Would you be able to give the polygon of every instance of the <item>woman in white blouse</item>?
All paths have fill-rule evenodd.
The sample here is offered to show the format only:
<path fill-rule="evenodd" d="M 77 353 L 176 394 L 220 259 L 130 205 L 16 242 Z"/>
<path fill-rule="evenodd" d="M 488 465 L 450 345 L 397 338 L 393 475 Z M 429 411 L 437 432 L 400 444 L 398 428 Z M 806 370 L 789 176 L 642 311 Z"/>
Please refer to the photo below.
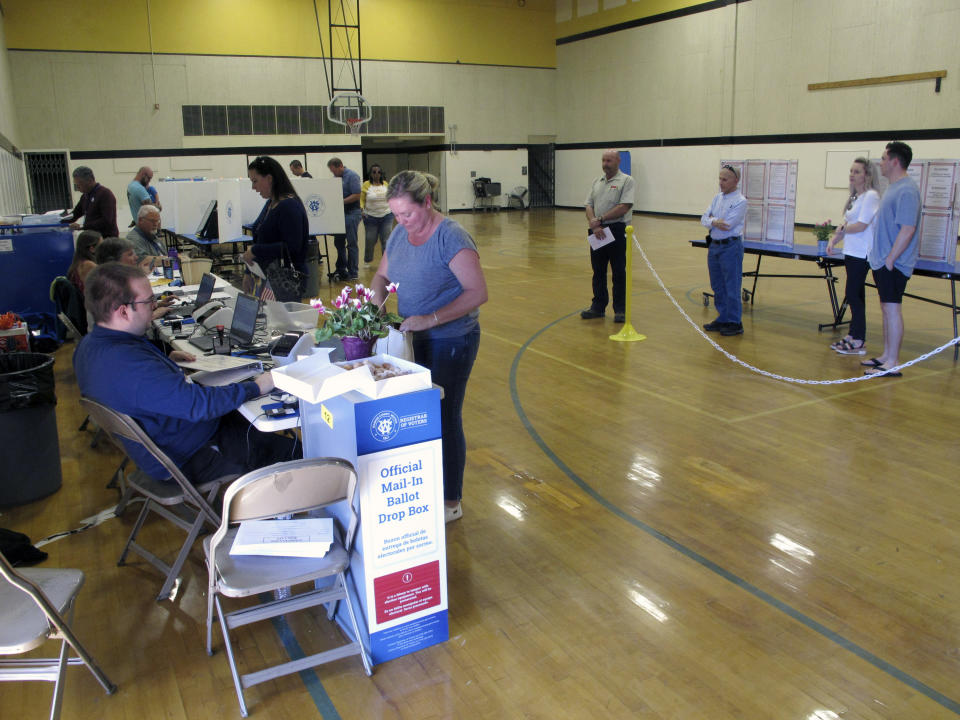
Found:
<path fill-rule="evenodd" d="M 865 308 L 865 279 L 870 266 L 866 258 L 873 244 L 875 229 L 874 221 L 880 202 L 878 187 L 877 168 L 863 157 L 854 159 L 849 175 L 850 195 L 844 207 L 844 221 L 828 244 L 828 253 L 833 253 L 836 245 L 842 242 L 846 275 L 845 300 L 852 314 L 847 336 L 829 346 L 840 354 L 864 355 L 866 323 Z"/>
<path fill-rule="evenodd" d="M 373 263 L 375 249 L 379 239 L 381 246 L 381 255 L 385 254 L 386 242 L 392 230 L 394 217 L 387 202 L 386 196 L 388 185 L 388 179 L 384 177 L 383 170 L 378 164 L 373 164 L 368 171 L 368 179 L 362 185 L 360 196 L 360 201 L 365 231 L 364 263 Z"/>

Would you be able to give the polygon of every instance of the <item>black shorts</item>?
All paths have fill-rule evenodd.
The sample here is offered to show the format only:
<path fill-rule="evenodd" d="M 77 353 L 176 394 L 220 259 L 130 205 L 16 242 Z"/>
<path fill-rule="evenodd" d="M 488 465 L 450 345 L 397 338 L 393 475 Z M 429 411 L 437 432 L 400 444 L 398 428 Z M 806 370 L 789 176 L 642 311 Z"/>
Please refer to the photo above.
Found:
<path fill-rule="evenodd" d="M 881 303 L 896 304 L 900 304 L 905 291 L 906 285 L 909 278 L 896 268 L 889 270 L 883 265 L 879 270 L 873 270 L 873 276 L 878 292 Z"/>

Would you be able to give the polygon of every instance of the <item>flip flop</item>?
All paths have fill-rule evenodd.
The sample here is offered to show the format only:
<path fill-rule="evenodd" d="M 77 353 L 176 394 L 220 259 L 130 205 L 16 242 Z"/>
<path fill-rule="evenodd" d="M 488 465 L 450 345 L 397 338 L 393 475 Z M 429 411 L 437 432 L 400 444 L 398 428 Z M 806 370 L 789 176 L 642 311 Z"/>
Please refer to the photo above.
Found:
<path fill-rule="evenodd" d="M 886 372 L 882 365 L 878 365 L 875 369 L 864 370 L 864 376 L 874 376 L 874 375 L 886 377 L 902 377 L 902 373 L 898 371 L 894 372 Z"/>
<path fill-rule="evenodd" d="M 861 361 L 861 365 L 866 367 L 877 368 L 882 367 L 883 363 L 876 358 L 872 358 L 867 361 Z"/>

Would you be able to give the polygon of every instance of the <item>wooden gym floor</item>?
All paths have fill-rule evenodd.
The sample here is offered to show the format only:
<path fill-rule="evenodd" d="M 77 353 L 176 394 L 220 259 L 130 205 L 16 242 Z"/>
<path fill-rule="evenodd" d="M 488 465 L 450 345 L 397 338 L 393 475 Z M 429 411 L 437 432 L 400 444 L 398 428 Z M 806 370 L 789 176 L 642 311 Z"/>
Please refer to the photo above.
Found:
<path fill-rule="evenodd" d="M 794 385 L 768 379 L 734 364 L 709 345 L 669 302 L 640 258 L 633 258 L 633 326 L 648 338 L 640 343 L 611 343 L 612 319 L 584 321 L 576 313 L 590 302 L 590 275 L 582 212 L 542 210 L 454 216 L 476 237 L 491 296 L 481 313 L 483 336 L 466 403 L 468 454 L 463 519 L 447 528 L 451 640 L 381 666 L 369 680 L 355 658 L 261 685 L 247 694 L 253 718 L 729 718 L 806 720 L 904 718 L 943 719 L 960 717 L 960 497 L 956 366 L 949 350 L 904 371 L 904 377 L 838 385 Z M 205 578 L 199 549 L 194 551 L 175 601 L 154 602 L 162 578 L 145 562 L 119 568 L 114 564 L 136 512 L 50 544 L 48 566 L 80 567 L 87 573 L 74 626 L 120 690 L 108 698 L 84 669 L 69 670 L 64 718 L 207 718 L 239 715 L 218 629 L 214 658 L 204 653 Z M 823 281 L 772 279 L 759 282 L 756 304 L 744 313 L 745 334 L 718 342 L 747 363 L 790 377 L 834 380 L 861 375 L 858 357 L 840 357 L 827 348 L 840 333 L 816 331 L 830 313 Z M 58 414 L 65 486 L 52 497 L 1 513 L 0 525 L 40 538 L 72 527 L 116 501 L 104 485 L 120 457 L 105 444 L 91 450 L 89 434 L 75 431 L 81 421 L 68 344 L 57 353 Z M 651 261 L 682 307 L 699 324 L 715 317 L 700 301 L 707 284 L 706 253 L 687 242 L 704 234 L 696 221 L 637 215 L 637 233 Z M 951 339 L 950 310 L 907 300 L 904 361 Z M 0 685 L 0 714 L 5 718 L 41 717 L 47 710 L 49 685 Z M 240 633 L 242 667 L 286 657 L 284 645 L 268 622 Z M 330 638 L 326 624 L 309 619 L 295 624 L 300 646 L 308 653 Z M 868 356 L 881 353 L 879 304 L 868 287 Z M 145 532 L 145 543 L 174 552 L 180 533 L 154 521 Z M 946 282 L 915 277 L 907 290 L 948 300 Z M 811 272 L 812 264 L 764 259 L 768 272 Z"/>

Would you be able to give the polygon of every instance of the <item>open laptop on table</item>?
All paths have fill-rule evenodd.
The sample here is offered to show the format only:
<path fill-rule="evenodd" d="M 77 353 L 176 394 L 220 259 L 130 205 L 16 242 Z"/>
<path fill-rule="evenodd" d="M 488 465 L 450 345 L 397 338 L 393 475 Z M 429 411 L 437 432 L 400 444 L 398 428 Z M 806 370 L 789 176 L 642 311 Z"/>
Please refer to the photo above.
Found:
<path fill-rule="evenodd" d="M 239 294 L 236 299 L 231 326 L 227 335 L 232 348 L 250 349 L 254 347 L 254 335 L 259 307 L 259 301 L 253 296 L 245 294 Z M 216 335 L 216 331 L 209 331 L 205 335 L 188 339 L 190 343 L 201 350 L 208 351 L 213 349 L 213 340 Z"/>
<path fill-rule="evenodd" d="M 194 299 L 186 301 L 185 304 L 174 307 L 177 313 L 185 316 L 193 313 L 197 308 L 201 308 L 211 300 L 213 294 L 215 283 L 215 276 L 209 273 L 204 273 L 196 295 Z"/>

